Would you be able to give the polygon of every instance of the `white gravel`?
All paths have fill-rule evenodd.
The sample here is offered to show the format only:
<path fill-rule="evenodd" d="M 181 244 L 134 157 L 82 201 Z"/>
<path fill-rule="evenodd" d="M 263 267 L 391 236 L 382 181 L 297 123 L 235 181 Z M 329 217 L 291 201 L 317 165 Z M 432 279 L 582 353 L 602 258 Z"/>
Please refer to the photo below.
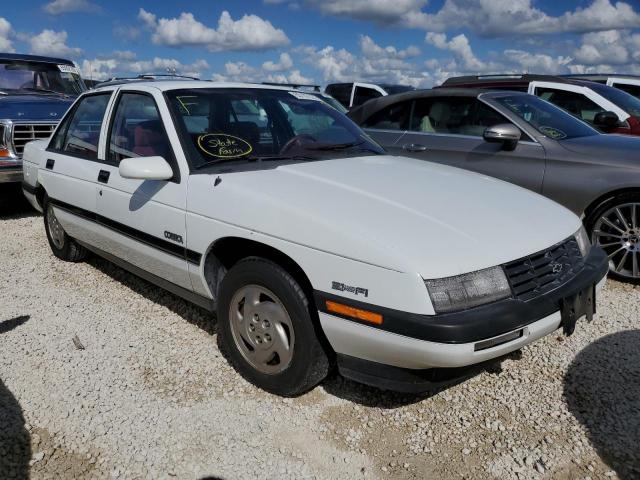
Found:
<path fill-rule="evenodd" d="M 593 323 L 581 322 L 572 338 L 554 334 L 460 384 L 419 397 L 383 392 L 333 376 L 320 387 L 298 399 L 284 399 L 264 393 L 246 382 L 229 367 L 216 348 L 215 324 L 205 312 L 95 257 L 83 264 L 67 264 L 53 257 L 47 245 L 41 217 L 24 208 L 0 219 L 0 478 L 204 478 L 567 478 L 640 478 L 640 288 L 610 281 L 599 299 L 599 312 Z M 72 341 L 76 334 L 83 350 Z"/>

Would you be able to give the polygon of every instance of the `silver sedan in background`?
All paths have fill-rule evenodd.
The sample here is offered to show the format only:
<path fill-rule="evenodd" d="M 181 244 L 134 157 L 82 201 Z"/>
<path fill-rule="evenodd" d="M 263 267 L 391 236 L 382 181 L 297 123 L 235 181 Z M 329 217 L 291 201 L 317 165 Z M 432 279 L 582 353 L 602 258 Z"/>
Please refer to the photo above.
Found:
<path fill-rule="evenodd" d="M 545 195 L 581 215 L 593 242 L 601 245 L 609 255 L 611 275 L 629 281 L 640 281 L 640 137 L 606 135 L 561 109 L 537 97 L 521 92 L 439 88 L 431 90 L 419 90 L 372 100 L 347 114 L 389 152 L 450 165 L 496 177 Z"/>

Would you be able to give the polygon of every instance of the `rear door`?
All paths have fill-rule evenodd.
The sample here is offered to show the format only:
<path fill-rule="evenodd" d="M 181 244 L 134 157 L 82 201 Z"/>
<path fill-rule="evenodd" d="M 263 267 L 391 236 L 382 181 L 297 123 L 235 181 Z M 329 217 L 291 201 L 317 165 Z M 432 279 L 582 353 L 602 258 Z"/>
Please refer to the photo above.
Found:
<path fill-rule="evenodd" d="M 524 187 L 536 192 L 541 192 L 545 168 L 545 152 L 543 147 L 522 132 L 522 139 L 513 151 L 505 151 L 500 143 L 488 143 L 483 138 L 483 133 L 486 128 L 493 125 L 511 122 L 495 109 L 474 97 L 463 97 L 459 96 L 445 97 L 438 96 L 415 99 L 408 131 L 397 142 L 393 150 L 404 155 L 462 168 L 495 177 Z"/>
<path fill-rule="evenodd" d="M 181 172 L 174 152 L 180 149 L 171 118 L 162 96 L 156 89 L 122 90 L 118 93 L 110 118 L 106 147 L 106 160 L 101 170 L 101 176 L 98 181 L 97 210 L 99 220 L 103 227 L 99 248 L 104 251 L 132 265 L 181 287 L 191 289 L 186 254 L 186 238 L 185 215 L 188 170 Z M 139 158 L 160 155 L 172 166 L 175 175 L 169 180 L 143 180 L 123 178 L 119 172 L 119 163 L 126 158 Z"/>
<path fill-rule="evenodd" d="M 79 99 L 62 121 L 49 144 L 46 154 L 45 165 L 42 165 L 39 173 L 41 182 L 45 189 L 55 210 L 56 216 L 68 234 L 79 240 L 91 243 L 94 237 L 93 221 L 96 211 L 96 183 L 101 167 L 99 152 L 101 134 L 104 124 L 104 119 L 111 100 L 112 91 L 86 95 Z"/>

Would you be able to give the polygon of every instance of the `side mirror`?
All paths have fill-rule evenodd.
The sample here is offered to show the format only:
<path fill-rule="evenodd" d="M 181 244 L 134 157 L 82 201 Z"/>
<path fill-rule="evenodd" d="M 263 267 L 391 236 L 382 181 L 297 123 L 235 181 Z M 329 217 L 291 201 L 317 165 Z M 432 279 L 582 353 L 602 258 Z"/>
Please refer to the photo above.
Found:
<path fill-rule="evenodd" d="M 620 121 L 618 117 L 614 112 L 610 111 L 604 111 L 596 114 L 593 122 L 596 127 L 603 129 L 611 129 L 616 127 L 619 125 Z"/>
<path fill-rule="evenodd" d="M 172 168 L 163 157 L 157 156 L 141 157 L 127 158 L 120 161 L 119 168 L 119 173 L 122 178 L 148 180 L 169 180 L 174 176 Z"/>
<path fill-rule="evenodd" d="M 486 142 L 493 143 L 502 143 L 504 150 L 514 150 L 521 137 L 521 130 L 513 124 L 507 123 L 490 126 L 486 128 L 483 133 L 483 137 Z"/>

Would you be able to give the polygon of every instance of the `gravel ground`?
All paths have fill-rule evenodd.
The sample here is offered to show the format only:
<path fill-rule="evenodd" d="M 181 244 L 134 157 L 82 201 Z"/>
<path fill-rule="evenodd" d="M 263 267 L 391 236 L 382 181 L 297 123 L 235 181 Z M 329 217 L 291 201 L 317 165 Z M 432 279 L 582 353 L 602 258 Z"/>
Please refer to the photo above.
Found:
<path fill-rule="evenodd" d="M 295 399 L 283 399 L 255 389 L 230 368 L 217 350 L 215 321 L 206 313 L 95 257 L 82 264 L 68 264 L 55 259 L 47 246 L 41 217 L 21 204 L 0 217 L 0 478 L 249 478 L 558 478 L 563 479 L 640 478 L 640 288 L 610 281 L 599 299 L 599 312 L 593 323 L 581 322 L 572 338 L 555 334 L 479 371 L 467 381 L 417 397 L 378 391 L 334 376 L 308 394 Z"/>

